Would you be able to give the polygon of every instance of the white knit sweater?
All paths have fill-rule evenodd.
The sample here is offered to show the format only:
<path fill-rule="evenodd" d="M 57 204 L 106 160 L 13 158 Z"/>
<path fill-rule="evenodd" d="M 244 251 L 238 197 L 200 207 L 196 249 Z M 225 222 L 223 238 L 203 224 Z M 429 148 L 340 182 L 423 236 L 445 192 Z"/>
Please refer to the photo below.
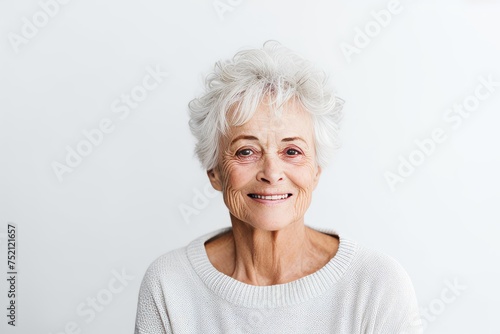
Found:
<path fill-rule="evenodd" d="M 151 264 L 145 275 L 140 288 L 135 330 L 136 334 L 176 333 L 202 334 L 217 333 L 308 333 L 348 333 L 422 333 L 414 290 L 408 275 L 400 265 L 390 257 L 364 248 L 351 241 L 341 237 L 337 253 L 325 266 L 310 275 L 288 283 L 269 286 L 253 286 L 236 280 L 218 271 L 209 261 L 204 245 L 206 241 L 231 228 L 224 228 L 205 235 L 193 241 L 186 247 L 172 251 L 160 257 Z M 334 231 L 317 229 L 322 232 L 337 235 Z"/>

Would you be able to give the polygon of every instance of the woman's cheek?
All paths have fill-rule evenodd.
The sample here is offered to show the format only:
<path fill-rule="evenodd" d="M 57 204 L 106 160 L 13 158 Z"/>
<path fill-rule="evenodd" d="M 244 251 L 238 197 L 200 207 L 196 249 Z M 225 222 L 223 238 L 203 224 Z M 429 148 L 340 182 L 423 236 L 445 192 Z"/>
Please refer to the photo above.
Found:
<path fill-rule="evenodd" d="M 226 188 L 237 188 L 239 178 L 238 163 L 238 162 L 233 159 L 229 160 L 230 159 L 226 159 L 223 163 L 221 168 L 221 172 L 223 183 L 223 189 Z"/>
<path fill-rule="evenodd" d="M 238 218 L 239 219 L 245 221 L 245 217 L 247 216 L 247 210 L 245 210 L 245 204 L 242 197 L 242 194 L 232 190 L 229 190 L 225 196 L 224 195 L 224 200 L 231 214 Z"/>
<path fill-rule="evenodd" d="M 224 201 L 230 212 L 238 218 L 243 219 L 245 214 L 245 206 L 244 197 L 246 194 L 242 192 L 242 187 L 247 183 L 245 178 L 248 178 L 249 172 L 246 168 L 242 168 L 241 164 L 237 161 L 231 160 L 225 160 L 221 167 L 222 182 L 223 188 Z"/>
<path fill-rule="evenodd" d="M 297 187 L 298 191 L 297 195 L 297 199 L 294 206 L 295 214 L 298 216 L 303 216 L 308 208 L 310 204 L 312 197 L 312 193 L 314 189 L 314 180 L 316 176 L 317 172 L 317 168 L 315 163 L 308 163 L 298 170 L 295 170 L 294 176 L 296 177 L 293 182 Z"/>
<path fill-rule="evenodd" d="M 310 203 L 311 199 L 310 192 L 304 189 L 300 188 L 297 195 L 297 199 L 295 202 L 295 212 L 296 218 L 298 218 L 303 217 Z"/>

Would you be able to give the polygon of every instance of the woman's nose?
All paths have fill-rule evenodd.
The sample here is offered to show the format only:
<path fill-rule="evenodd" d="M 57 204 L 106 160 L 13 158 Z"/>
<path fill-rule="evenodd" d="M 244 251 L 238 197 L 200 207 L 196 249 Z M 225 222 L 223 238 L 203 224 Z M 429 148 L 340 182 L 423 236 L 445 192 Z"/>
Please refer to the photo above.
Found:
<path fill-rule="evenodd" d="M 284 174 L 281 161 L 278 157 L 272 154 L 265 154 L 259 171 L 257 175 L 257 179 L 262 182 L 270 184 L 275 184 L 280 182 L 284 180 Z"/>

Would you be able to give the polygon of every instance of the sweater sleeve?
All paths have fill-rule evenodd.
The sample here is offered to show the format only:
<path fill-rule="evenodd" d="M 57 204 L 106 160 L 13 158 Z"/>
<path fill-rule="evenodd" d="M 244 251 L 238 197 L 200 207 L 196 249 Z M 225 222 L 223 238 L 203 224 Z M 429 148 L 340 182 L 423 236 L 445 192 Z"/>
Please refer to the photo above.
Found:
<path fill-rule="evenodd" d="M 135 334 L 169 334 L 173 333 L 171 328 L 164 296 L 161 285 L 160 278 L 160 272 L 158 263 L 153 263 L 148 269 L 141 284 L 138 301 L 137 308 L 135 328 Z"/>
<path fill-rule="evenodd" d="M 414 289 L 410 278 L 406 272 L 398 262 L 387 256 L 377 269 L 377 276 L 373 283 L 372 296 L 373 315 L 370 328 L 366 328 L 366 333 L 395 334 L 419 334 L 423 332 L 421 322 L 418 305 Z"/>

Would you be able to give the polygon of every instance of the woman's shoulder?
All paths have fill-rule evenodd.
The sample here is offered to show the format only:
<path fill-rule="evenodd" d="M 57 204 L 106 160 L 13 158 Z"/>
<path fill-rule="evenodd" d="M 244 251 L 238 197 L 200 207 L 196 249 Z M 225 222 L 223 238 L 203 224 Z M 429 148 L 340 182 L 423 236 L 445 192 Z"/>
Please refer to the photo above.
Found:
<path fill-rule="evenodd" d="M 186 266 L 188 262 L 186 255 L 186 247 L 182 247 L 167 252 L 159 256 L 153 261 L 149 265 L 144 275 L 144 281 L 156 281 L 168 278 L 169 277 L 177 275 L 178 271 L 183 271 Z"/>
<path fill-rule="evenodd" d="M 339 238 L 339 249 L 335 256 L 338 261 L 334 263 L 339 265 L 336 272 L 342 271 L 351 282 L 368 283 L 373 286 L 379 283 L 387 287 L 387 282 L 395 282 L 399 281 L 404 285 L 411 284 L 408 274 L 401 264 L 393 257 L 381 251 L 370 248 L 344 235 L 333 230 L 328 229 L 314 228 L 317 230 L 335 237 Z"/>
<path fill-rule="evenodd" d="M 331 229 L 319 228 L 314 227 L 316 230 L 339 238 L 339 249 L 331 262 L 335 265 L 335 272 L 340 273 L 342 284 L 346 284 L 360 288 L 367 286 L 374 288 L 380 287 L 380 291 L 390 289 L 414 290 L 410 278 L 407 272 L 399 262 L 392 256 L 384 252 L 367 247 L 348 236 Z"/>
<path fill-rule="evenodd" d="M 356 304 L 360 309 L 364 309 L 366 314 L 370 314 L 373 321 L 384 328 L 379 332 L 421 333 L 418 304 L 415 291 L 410 277 L 400 262 L 393 257 L 381 251 L 358 245 L 356 254 L 353 260 L 351 269 L 346 276 L 344 282 L 346 289 L 356 294 Z M 383 320 L 390 319 L 390 321 Z"/>
<path fill-rule="evenodd" d="M 366 247 L 362 245 L 358 245 L 357 250 L 351 265 L 352 267 L 348 274 L 348 279 L 359 287 L 369 287 L 373 294 L 379 293 L 382 295 L 402 295 L 413 296 L 414 292 L 413 285 L 410 277 L 405 269 L 397 259 L 383 252 Z"/>
<path fill-rule="evenodd" d="M 358 270 L 364 271 L 371 274 L 371 276 L 377 277 L 394 276 L 403 276 L 407 275 L 405 270 L 398 260 L 397 260 L 392 256 L 384 252 L 367 247 L 358 244 L 357 255 L 354 262 L 357 264 Z"/>
<path fill-rule="evenodd" d="M 203 249 L 203 244 L 209 239 L 227 230 L 227 228 L 219 229 L 197 237 L 186 246 L 174 249 L 159 256 L 148 266 L 144 276 L 144 281 L 174 281 L 180 279 L 186 279 L 186 275 L 193 275 L 193 269 L 192 258 L 195 256 L 202 257 L 206 256 Z"/>
<path fill-rule="evenodd" d="M 332 236 L 339 240 L 339 248 L 340 250 L 338 255 L 344 257 L 343 262 L 350 265 L 352 264 L 356 270 L 363 270 L 375 274 L 380 271 L 392 273 L 404 272 L 403 268 L 395 258 L 383 252 L 367 247 L 348 236 L 333 229 L 316 227 L 310 227 L 315 230 Z"/>

